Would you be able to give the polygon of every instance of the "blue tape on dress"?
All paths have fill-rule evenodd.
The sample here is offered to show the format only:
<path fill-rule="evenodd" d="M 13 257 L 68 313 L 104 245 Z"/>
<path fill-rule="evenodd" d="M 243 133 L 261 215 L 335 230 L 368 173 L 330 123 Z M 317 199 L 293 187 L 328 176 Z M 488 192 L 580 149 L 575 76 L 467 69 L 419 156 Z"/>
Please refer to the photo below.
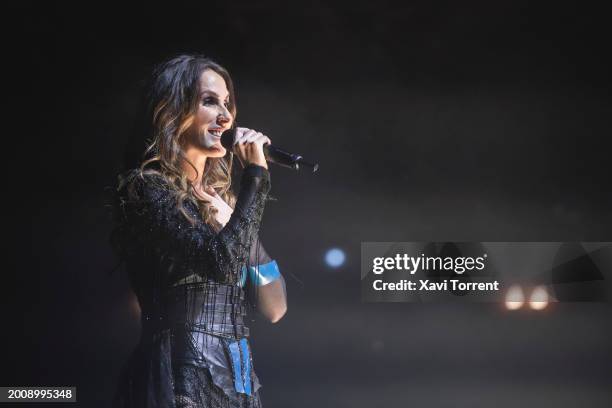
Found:
<path fill-rule="evenodd" d="M 250 355 L 248 346 L 248 342 L 246 338 L 242 338 L 240 341 L 241 351 L 242 351 L 244 374 L 243 372 L 244 386 L 244 391 L 247 395 L 251 396 L 251 378 Z"/>
<path fill-rule="evenodd" d="M 245 393 L 244 384 L 242 378 L 242 368 L 240 351 L 238 342 L 234 341 L 229 343 L 229 347 L 231 358 L 234 374 L 234 382 L 235 388 L 238 393 Z"/>
<path fill-rule="evenodd" d="M 253 267 L 249 267 L 249 277 L 253 283 L 254 283 L 258 286 L 266 285 L 280 278 L 280 271 L 278 265 L 275 260 L 271 261 L 271 262 Z"/>
<path fill-rule="evenodd" d="M 247 267 L 245 266 L 243 266 L 241 270 L 241 272 L 239 284 L 240 287 L 244 287 L 245 286 L 248 273 Z"/>

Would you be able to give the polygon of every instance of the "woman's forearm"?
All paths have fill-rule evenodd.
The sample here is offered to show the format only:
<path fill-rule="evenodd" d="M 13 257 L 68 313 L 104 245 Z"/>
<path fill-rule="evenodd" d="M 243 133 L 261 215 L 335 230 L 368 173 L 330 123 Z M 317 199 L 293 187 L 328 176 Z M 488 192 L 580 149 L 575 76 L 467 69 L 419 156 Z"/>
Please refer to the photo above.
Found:
<path fill-rule="evenodd" d="M 257 289 L 257 305 L 258 309 L 270 322 L 275 323 L 279 321 L 285 314 L 287 310 L 287 300 L 285 282 L 281 274 L 279 278 L 266 285 L 259 286 Z"/>

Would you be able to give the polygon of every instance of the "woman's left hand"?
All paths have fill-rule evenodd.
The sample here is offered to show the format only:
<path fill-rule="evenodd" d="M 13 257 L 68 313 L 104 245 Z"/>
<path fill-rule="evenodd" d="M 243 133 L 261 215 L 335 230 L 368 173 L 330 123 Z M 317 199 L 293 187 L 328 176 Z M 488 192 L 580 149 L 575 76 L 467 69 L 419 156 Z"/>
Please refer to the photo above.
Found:
<path fill-rule="evenodd" d="M 212 187 L 208 187 L 206 190 L 198 189 L 197 188 L 196 192 L 203 200 L 209 202 L 210 206 L 213 210 L 215 216 L 215 220 L 224 227 L 229 220 L 233 212 L 233 210 Z"/>

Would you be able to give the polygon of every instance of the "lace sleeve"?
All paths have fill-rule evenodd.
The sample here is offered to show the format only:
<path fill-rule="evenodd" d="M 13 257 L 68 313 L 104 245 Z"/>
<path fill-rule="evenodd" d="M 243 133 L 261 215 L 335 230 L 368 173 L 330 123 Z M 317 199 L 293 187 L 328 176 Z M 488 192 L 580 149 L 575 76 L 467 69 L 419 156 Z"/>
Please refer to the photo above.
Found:
<path fill-rule="evenodd" d="M 270 189 L 270 178 L 268 170 L 260 166 L 251 165 L 246 167 L 242 177 L 241 187 L 233 213 L 229 221 L 219 233 L 214 236 L 207 247 L 208 252 L 216 267 L 223 265 L 228 265 L 226 271 L 221 273 L 232 275 L 230 280 L 233 284 L 239 280 L 242 266 L 247 262 L 251 246 L 256 243 L 267 195 Z"/>
<path fill-rule="evenodd" d="M 251 266 L 263 265 L 272 261 L 272 259 L 263 246 L 258 236 L 255 242 L 250 248 L 249 260 L 248 265 Z"/>
<path fill-rule="evenodd" d="M 152 175 L 134 176 L 128 186 L 132 198 L 125 201 L 124 210 L 128 221 L 144 241 L 158 253 L 172 261 L 172 268 L 177 276 L 182 275 L 189 271 L 202 277 L 211 278 L 221 283 L 237 283 L 241 268 L 247 262 L 251 246 L 256 240 L 270 183 L 269 172 L 263 167 L 252 165 L 245 167 L 242 177 L 241 187 L 232 216 L 224 228 L 217 232 L 198 217 L 193 226 L 177 207 L 176 197 L 169 187 L 161 182 L 161 177 Z"/>

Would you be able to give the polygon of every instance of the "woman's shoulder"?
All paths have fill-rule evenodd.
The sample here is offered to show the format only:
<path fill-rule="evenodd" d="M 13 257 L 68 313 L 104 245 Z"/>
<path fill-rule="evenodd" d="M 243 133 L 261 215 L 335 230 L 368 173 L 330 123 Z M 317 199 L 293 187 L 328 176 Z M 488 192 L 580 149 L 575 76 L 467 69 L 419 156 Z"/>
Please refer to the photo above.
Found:
<path fill-rule="evenodd" d="M 136 168 L 125 171 L 118 176 L 118 185 L 117 190 L 120 195 L 128 201 L 139 201 L 154 198 L 158 198 L 161 196 L 167 196 L 171 194 L 171 188 L 165 177 L 158 170 Z"/>
<path fill-rule="evenodd" d="M 119 177 L 129 183 L 154 184 L 158 184 L 167 185 L 166 178 L 157 170 L 153 169 L 149 169 L 133 168 L 135 169 L 130 169 L 122 173 Z"/>

